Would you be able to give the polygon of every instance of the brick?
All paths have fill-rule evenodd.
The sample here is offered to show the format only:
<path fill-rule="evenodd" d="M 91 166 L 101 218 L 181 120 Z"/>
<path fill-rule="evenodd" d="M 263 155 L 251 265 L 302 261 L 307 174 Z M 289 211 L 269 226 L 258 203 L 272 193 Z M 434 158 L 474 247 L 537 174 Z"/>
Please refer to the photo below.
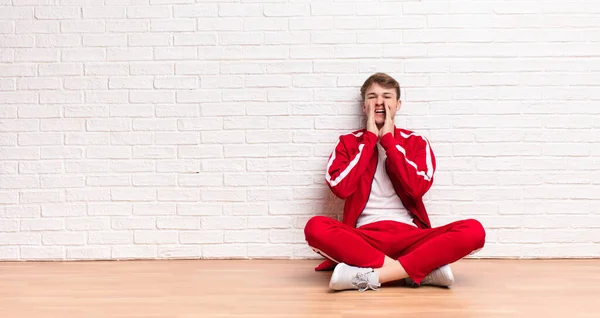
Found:
<path fill-rule="evenodd" d="M 69 202 L 107 201 L 109 201 L 110 197 L 110 193 L 108 189 L 95 189 L 66 189 L 66 201 Z M 96 170 L 92 172 L 97 172 Z"/>
<path fill-rule="evenodd" d="M 107 48 L 107 61 L 134 61 L 153 60 L 153 52 L 151 48 Z"/>
<path fill-rule="evenodd" d="M 173 259 L 196 259 L 202 257 L 202 251 L 201 247 L 187 246 L 183 247 L 177 246 L 159 246 L 157 249 L 158 258 Z"/>
<path fill-rule="evenodd" d="M 19 231 L 19 221 L 17 220 L 3 220 L 1 221 L 0 222 L 0 232 L 15 232 Z"/>
<path fill-rule="evenodd" d="M 213 189 L 212 191 L 208 191 L 202 190 L 201 193 L 201 197 L 203 201 L 211 202 L 215 201 L 232 202 L 240 202 L 245 201 L 246 195 L 244 189 Z"/>
<path fill-rule="evenodd" d="M 34 174 L 55 173 L 59 173 L 64 171 L 63 161 L 53 161 L 49 161 L 31 162 L 20 162 L 18 168 L 20 174 Z"/>
<path fill-rule="evenodd" d="M 191 203 L 187 204 L 177 204 L 177 215 L 207 215 L 212 216 L 221 215 L 223 209 L 222 204 L 218 203 L 204 203 L 196 204 Z"/>
<path fill-rule="evenodd" d="M 126 161 L 112 161 L 110 164 L 110 170 L 114 172 L 155 172 L 155 164 L 153 161 L 143 160 L 128 160 Z"/>
<path fill-rule="evenodd" d="M 351 5 L 339 3 L 316 3 L 311 5 L 311 14 L 314 16 L 349 16 L 354 15 L 355 5 L 351 4 Z"/>
<path fill-rule="evenodd" d="M 111 258 L 118 259 L 139 259 L 156 258 L 156 246 L 112 246 L 111 249 Z"/>
<path fill-rule="evenodd" d="M 125 119 L 120 119 L 113 118 L 109 119 L 88 119 L 86 122 L 86 127 L 88 131 L 127 131 L 131 130 L 131 120 Z"/>
<path fill-rule="evenodd" d="M 152 215 L 156 216 L 160 215 L 163 216 L 176 215 L 177 208 L 175 204 L 167 203 L 134 203 L 133 210 L 133 215 Z"/>
<path fill-rule="evenodd" d="M 133 244 L 133 233 L 130 231 L 89 231 L 88 234 L 88 244 L 103 245 L 110 245 L 129 244 Z"/>
<path fill-rule="evenodd" d="M 140 132 L 124 132 L 122 133 L 118 132 L 114 132 L 110 134 L 109 140 L 111 144 L 116 145 L 142 145 L 146 144 L 149 145 L 153 143 L 152 133 Z"/>
<path fill-rule="evenodd" d="M 240 88 L 244 87 L 244 78 L 240 76 L 226 76 L 228 75 L 222 76 L 223 75 L 217 76 L 212 76 L 202 76 L 202 82 L 201 87 L 206 89 L 227 88 Z"/>
<path fill-rule="evenodd" d="M 55 90 L 61 88 L 61 82 L 60 78 L 18 78 L 17 81 L 17 88 L 20 90 Z"/>
<path fill-rule="evenodd" d="M 143 21 L 121 20 L 111 21 L 106 23 L 106 31 L 109 32 L 127 33 L 136 32 L 148 32 L 150 29 L 150 25 L 149 21 Z"/>
<path fill-rule="evenodd" d="M 125 64 L 113 63 L 108 64 L 104 63 L 97 63 L 99 64 L 91 63 L 86 63 L 85 68 L 85 75 L 109 75 L 113 76 L 126 75 L 128 74 L 129 67 Z M 133 70 L 133 65 L 132 68 Z"/>
<path fill-rule="evenodd" d="M 129 230 L 150 229 L 156 229 L 156 218 L 136 217 L 116 217 L 111 219 L 111 228 L 115 230 Z"/>
<path fill-rule="evenodd" d="M 148 201 L 152 201 L 156 200 L 157 195 L 156 194 L 156 190 L 148 189 L 133 189 L 129 188 L 125 189 L 116 189 L 112 188 L 111 191 L 111 201 L 130 201 L 139 202 Z"/>
<path fill-rule="evenodd" d="M 101 20 L 93 20 L 71 21 L 61 21 L 61 32 L 66 33 L 100 33 L 105 31 L 110 31 L 107 25 L 105 25 L 105 21 Z"/>
<path fill-rule="evenodd" d="M 225 157 L 231 158 L 238 157 L 262 157 L 266 156 L 268 152 L 268 148 L 263 145 L 224 145 L 224 153 Z"/>
<path fill-rule="evenodd" d="M 109 172 L 109 162 L 100 160 L 86 160 L 84 161 L 67 161 L 65 164 L 65 170 L 67 173 L 90 172 Z"/>
<path fill-rule="evenodd" d="M 67 247 L 66 254 L 67 252 L 67 259 L 78 260 L 103 260 L 111 258 L 111 252 L 110 247 L 99 247 L 93 246 L 95 247 Z"/>
<path fill-rule="evenodd" d="M 42 233 L 42 243 L 45 245 L 85 245 L 85 233 L 75 232 L 70 233 L 66 232 L 51 232 L 47 233 Z"/>
<path fill-rule="evenodd" d="M 181 231 L 179 239 L 181 244 L 214 244 L 223 243 L 224 239 L 224 235 L 223 231 L 211 230 L 204 230 L 200 231 Z"/>
<path fill-rule="evenodd" d="M 175 76 L 171 77 L 156 77 L 154 80 L 154 87 L 160 89 L 194 89 L 199 87 L 199 82 L 197 77 L 187 76 Z"/>
<path fill-rule="evenodd" d="M 134 118 L 147 117 L 153 117 L 154 113 L 154 109 L 153 105 L 111 105 L 109 109 L 110 115 L 112 117 L 130 117 Z"/>
<path fill-rule="evenodd" d="M 216 172 L 217 171 L 223 172 L 224 171 L 246 171 L 246 161 L 243 159 L 228 159 L 224 160 L 220 159 L 206 159 L 202 161 L 202 171 Z"/>
<path fill-rule="evenodd" d="M 132 6 L 127 8 L 127 18 L 131 19 L 146 18 L 169 18 L 170 14 L 169 6 L 144 6 L 136 7 Z"/>
<path fill-rule="evenodd" d="M 262 6 L 257 4 L 231 4 L 225 3 L 227 4 L 219 4 L 218 13 L 219 17 L 243 17 L 262 16 L 263 12 Z"/>
<path fill-rule="evenodd" d="M 177 130 L 177 120 L 155 119 L 133 119 L 133 131 L 172 131 Z"/>
<path fill-rule="evenodd" d="M 215 47 L 203 46 L 198 48 L 198 57 L 207 60 L 223 60 L 242 59 L 242 49 L 239 47 L 226 47 L 228 46 L 220 47 Z"/>
<path fill-rule="evenodd" d="M 35 8 L 35 18 L 39 20 L 46 20 L 44 19 L 57 20 L 76 19 L 80 18 L 80 9 L 73 7 L 47 7 L 41 6 Z"/>
<path fill-rule="evenodd" d="M 7 104 L 32 104 L 37 103 L 38 99 L 37 93 L 31 92 L 3 92 L 0 96 L 0 102 Z"/>
<path fill-rule="evenodd" d="M 267 185 L 267 179 L 266 175 L 262 174 L 255 174 L 247 173 L 241 174 L 229 173 L 225 175 L 224 182 L 225 186 L 263 186 Z"/>
<path fill-rule="evenodd" d="M 246 225 L 246 217 L 208 217 L 208 216 L 201 219 L 202 228 L 208 230 L 219 230 L 240 229 L 244 229 Z"/>
<path fill-rule="evenodd" d="M 232 203 L 230 211 L 226 211 L 226 215 L 242 216 L 257 215 L 268 215 L 268 205 L 264 202 L 252 202 L 248 203 L 244 202 L 235 202 L 237 203 Z"/>
<path fill-rule="evenodd" d="M 65 229 L 65 221 L 62 219 L 42 218 L 44 219 L 22 219 L 20 222 L 20 231 L 56 231 Z"/>
<path fill-rule="evenodd" d="M 203 31 L 242 31 L 243 20 L 238 18 L 212 18 L 204 17 L 198 20 L 198 30 Z"/>
<path fill-rule="evenodd" d="M 83 35 L 83 46 L 96 47 L 111 47 L 115 46 L 118 47 L 123 46 L 127 46 L 127 35 Z M 101 48 L 100 50 L 104 51 Z"/>
<path fill-rule="evenodd" d="M 224 237 L 224 243 L 264 243 L 268 242 L 269 234 L 268 232 L 260 230 L 235 230 L 233 231 L 226 231 Z"/>
<path fill-rule="evenodd" d="M 7 7 L 0 11 L 0 19 L 9 19 L 22 20 L 33 19 L 34 17 L 34 8 L 32 7 Z"/>
<path fill-rule="evenodd" d="M 271 157 L 307 157 L 312 155 L 312 147 L 308 145 L 269 145 L 268 156 Z"/>
<path fill-rule="evenodd" d="M 87 217 L 83 218 L 70 218 L 66 219 L 66 224 L 67 230 L 74 231 L 95 231 L 108 230 L 110 227 L 110 220 L 107 218 L 100 218 Z"/>
<path fill-rule="evenodd" d="M 223 186 L 223 175 L 220 173 L 209 173 L 203 172 L 201 173 L 197 173 L 186 175 L 180 175 L 178 178 L 178 185 L 182 187 L 191 187 L 214 186 Z"/>
<path fill-rule="evenodd" d="M 282 174 L 270 174 L 268 177 L 268 182 L 270 186 L 296 185 L 309 185 L 313 183 L 312 175 L 306 174 L 284 175 Z"/>
<path fill-rule="evenodd" d="M 169 34 L 129 34 L 128 37 L 128 42 L 129 46 L 169 46 L 171 42 L 171 38 Z"/>
<path fill-rule="evenodd" d="M 135 244 L 172 244 L 177 243 L 179 239 L 177 231 L 170 231 L 148 230 L 135 230 L 134 233 L 134 240 Z"/>
<path fill-rule="evenodd" d="M 170 47 L 166 48 L 160 47 L 154 48 L 154 55 L 156 60 L 193 60 L 197 59 L 197 49 L 194 47 Z"/>
<path fill-rule="evenodd" d="M 200 229 L 200 219 L 190 218 L 178 217 L 180 218 L 159 218 L 156 224 L 158 229 L 184 230 Z"/>
<path fill-rule="evenodd" d="M 88 19 L 117 18 L 125 18 L 125 8 L 119 7 L 85 7 L 82 9 L 83 17 L 84 19 Z M 130 9 L 132 8 L 127 8 Z"/>
<path fill-rule="evenodd" d="M 3 209 L 4 211 L 5 217 L 10 218 L 30 218 L 39 217 L 41 209 L 39 205 L 32 206 L 22 205 L 16 205 L 12 206 L 7 206 Z"/>
<path fill-rule="evenodd" d="M 196 31 L 196 19 L 179 19 L 173 20 L 161 19 L 151 20 L 150 30 L 153 32 L 175 32 Z"/>
<path fill-rule="evenodd" d="M 92 186 L 128 186 L 131 184 L 129 176 L 121 176 L 101 175 L 103 176 L 97 175 L 99 176 L 87 176 L 87 185 Z"/>
<path fill-rule="evenodd" d="M 250 144 L 255 143 L 288 143 L 292 141 L 292 136 L 290 132 L 269 131 L 265 130 L 266 131 L 250 131 L 246 132 L 246 142 Z"/>
<path fill-rule="evenodd" d="M 303 230 L 293 230 L 287 229 L 283 230 L 277 229 L 273 229 L 269 231 L 269 242 L 274 243 L 306 243 L 305 238 Z"/>
<path fill-rule="evenodd" d="M 21 260 L 57 260 L 64 259 L 65 255 L 65 247 L 42 247 L 22 246 L 20 252 L 20 256 Z"/>
<path fill-rule="evenodd" d="M 289 45 L 310 44 L 310 32 L 295 31 L 297 32 L 269 32 L 265 34 L 264 44 L 269 45 Z"/>
<path fill-rule="evenodd" d="M 78 104 L 82 102 L 83 98 L 81 92 L 40 92 L 40 104 Z"/>
<path fill-rule="evenodd" d="M 217 38 L 216 34 L 212 33 L 196 33 L 194 34 L 183 34 L 174 36 L 174 45 L 179 46 L 187 46 L 208 45 L 217 45 Z"/>
<path fill-rule="evenodd" d="M 149 147 L 141 146 L 137 146 L 133 148 L 133 158 L 152 159 L 164 159 L 175 158 L 176 152 L 174 147 L 163 147 L 147 146 Z"/>
<path fill-rule="evenodd" d="M 291 217 L 277 217 L 271 216 L 265 217 L 258 216 L 254 217 L 248 217 L 247 222 L 247 228 L 270 229 L 286 229 L 291 227 L 293 223 Z"/>
<path fill-rule="evenodd" d="M 165 161 L 161 161 L 156 163 L 156 172 L 170 172 L 191 173 L 195 173 L 200 171 L 200 162 L 193 160 L 173 160 L 171 161 L 167 160 Z M 149 171 L 155 171 L 152 167 Z"/>
<path fill-rule="evenodd" d="M 175 92 L 153 91 L 145 91 L 139 90 L 141 91 L 131 91 L 129 97 L 131 103 L 149 103 L 153 104 L 160 103 L 175 103 Z"/>
<path fill-rule="evenodd" d="M 133 185 L 136 186 L 174 186 L 176 183 L 176 176 L 169 174 L 156 174 L 148 175 L 142 174 L 138 174 L 133 177 Z"/>
<path fill-rule="evenodd" d="M 103 133 L 65 133 L 65 145 L 106 145 L 110 144 L 111 140 L 110 138 L 110 134 L 101 132 Z M 84 127 L 83 123 L 77 122 L 79 127 Z M 59 125 L 56 129 L 60 128 Z"/>
<path fill-rule="evenodd" d="M 33 33 L 40 34 L 52 34 L 59 33 L 60 25 L 60 21 L 31 21 L 26 20 L 22 21 L 15 21 L 15 34 L 29 34 Z"/>
<path fill-rule="evenodd" d="M 200 200 L 200 191 L 193 189 L 158 189 L 158 201 L 187 201 L 194 202 Z"/>
<path fill-rule="evenodd" d="M 203 18 L 198 20 L 200 21 L 204 20 L 204 18 L 215 17 L 218 15 L 219 8 L 217 4 L 208 3 L 210 4 L 200 4 L 180 6 L 175 5 L 173 13 L 175 18 Z"/>
<path fill-rule="evenodd" d="M 304 202 L 296 200 L 298 201 L 285 202 L 287 201 L 273 201 L 269 202 L 269 215 L 314 215 L 313 211 L 319 209 L 319 207 L 317 203 Z M 322 211 L 318 213 L 324 213 Z"/>
<path fill-rule="evenodd" d="M 60 204 L 48 204 L 42 205 L 41 210 L 41 215 L 45 217 L 66 217 L 83 216 L 87 214 L 87 207 L 85 203 L 62 203 Z"/>

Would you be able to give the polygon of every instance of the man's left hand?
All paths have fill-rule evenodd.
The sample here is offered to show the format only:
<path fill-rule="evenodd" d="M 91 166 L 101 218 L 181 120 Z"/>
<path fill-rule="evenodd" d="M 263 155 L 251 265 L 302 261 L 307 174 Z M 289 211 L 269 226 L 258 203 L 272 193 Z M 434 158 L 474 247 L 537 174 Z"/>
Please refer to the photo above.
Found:
<path fill-rule="evenodd" d="M 394 136 L 394 114 L 393 114 L 390 106 L 386 104 L 385 106 L 386 110 L 386 116 L 384 124 L 379 131 L 379 138 L 383 137 L 384 135 L 388 133 L 392 133 L 392 136 Z"/>

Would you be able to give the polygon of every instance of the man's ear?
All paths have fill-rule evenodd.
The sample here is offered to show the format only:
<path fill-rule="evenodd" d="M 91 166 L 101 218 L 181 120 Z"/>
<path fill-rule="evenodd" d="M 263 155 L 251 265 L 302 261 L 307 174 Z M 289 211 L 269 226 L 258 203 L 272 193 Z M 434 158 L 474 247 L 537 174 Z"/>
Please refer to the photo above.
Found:
<path fill-rule="evenodd" d="M 400 101 L 399 99 L 397 104 L 396 111 L 397 114 L 398 110 L 400 110 L 400 109 L 402 105 L 401 99 Z"/>

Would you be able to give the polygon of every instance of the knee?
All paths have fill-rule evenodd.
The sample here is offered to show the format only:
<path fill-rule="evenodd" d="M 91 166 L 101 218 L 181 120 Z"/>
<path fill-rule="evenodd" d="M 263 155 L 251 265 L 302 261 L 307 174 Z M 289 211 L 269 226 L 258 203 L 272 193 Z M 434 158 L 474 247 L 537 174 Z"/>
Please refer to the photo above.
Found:
<path fill-rule="evenodd" d="M 470 238 L 472 245 L 472 250 L 480 249 L 484 246 L 486 237 L 486 233 L 484 228 L 482 224 L 478 220 L 472 219 L 464 220 L 465 224 L 464 224 L 467 229 L 467 232 Z"/>
<path fill-rule="evenodd" d="M 320 239 L 323 234 L 324 230 L 326 226 L 329 222 L 329 218 L 322 216 L 315 216 L 310 219 L 305 226 L 304 230 L 305 238 L 309 245 L 314 246 Z"/>

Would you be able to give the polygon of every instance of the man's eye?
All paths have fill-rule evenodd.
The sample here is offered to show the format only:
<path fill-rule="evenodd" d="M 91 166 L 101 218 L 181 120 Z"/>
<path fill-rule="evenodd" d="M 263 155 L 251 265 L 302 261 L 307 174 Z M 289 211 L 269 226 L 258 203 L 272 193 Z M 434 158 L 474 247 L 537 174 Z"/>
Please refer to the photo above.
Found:
<path fill-rule="evenodd" d="M 367 98 L 369 99 L 374 99 L 375 97 L 374 96 L 370 96 L 370 97 Z"/>

